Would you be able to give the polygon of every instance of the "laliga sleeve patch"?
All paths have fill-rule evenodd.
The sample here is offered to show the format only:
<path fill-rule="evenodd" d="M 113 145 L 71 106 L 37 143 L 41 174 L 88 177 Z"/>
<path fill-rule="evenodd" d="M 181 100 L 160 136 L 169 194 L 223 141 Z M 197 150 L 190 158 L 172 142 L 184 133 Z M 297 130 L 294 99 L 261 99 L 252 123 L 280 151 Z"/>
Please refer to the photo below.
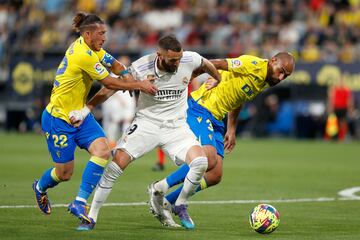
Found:
<path fill-rule="evenodd" d="M 95 71 L 100 75 L 104 73 L 106 70 L 104 66 L 100 63 L 96 63 L 94 66 Z"/>
<path fill-rule="evenodd" d="M 232 68 L 237 68 L 241 67 L 242 63 L 239 59 L 232 59 L 231 62 Z"/>

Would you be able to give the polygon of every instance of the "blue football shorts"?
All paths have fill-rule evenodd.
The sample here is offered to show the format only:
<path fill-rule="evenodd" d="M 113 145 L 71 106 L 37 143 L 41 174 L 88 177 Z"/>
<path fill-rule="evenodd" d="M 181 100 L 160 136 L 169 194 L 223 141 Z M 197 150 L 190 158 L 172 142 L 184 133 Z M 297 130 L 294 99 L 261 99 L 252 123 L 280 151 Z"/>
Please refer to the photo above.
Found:
<path fill-rule="evenodd" d="M 224 142 L 223 138 L 225 131 L 225 127 L 223 122 L 218 120 L 212 115 L 210 111 L 200 105 L 191 97 L 189 97 L 188 102 L 187 118 L 187 122 L 193 132 L 196 136 L 201 145 L 211 145 L 215 147 L 217 151 L 217 154 L 224 158 Z"/>
<path fill-rule="evenodd" d="M 105 137 L 105 133 L 94 117 L 91 113 L 87 116 L 81 125 L 77 129 L 65 121 L 59 118 L 54 117 L 45 109 L 42 114 L 42 129 L 45 134 L 49 152 L 54 162 L 59 163 L 66 163 L 74 160 L 74 153 L 77 145 L 78 146 L 83 149 L 88 149 L 91 143 L 98 138 Z"/>

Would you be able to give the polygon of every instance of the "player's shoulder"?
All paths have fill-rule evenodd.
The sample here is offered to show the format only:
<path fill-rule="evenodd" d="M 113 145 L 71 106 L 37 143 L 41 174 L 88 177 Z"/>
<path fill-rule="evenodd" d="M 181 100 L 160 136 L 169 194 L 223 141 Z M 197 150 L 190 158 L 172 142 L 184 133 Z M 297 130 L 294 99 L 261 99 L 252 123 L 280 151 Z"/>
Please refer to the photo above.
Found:
<path fill-rule="evenodd" d="M 245 64 L 247 64 L 251 65 L 255 67 L 262 64 L 263 63 L 267 62 L 269 60 L 265 59 L 252 55 L 241 55 L 238 59 Z"/>
<path fill-rule="evenodd" d="M 92 59 L 98 59 L 98 57 L 96 53 L 87 46 L 82 37 L 80 37 L 74 41 L 70 46 L 67 52 L 68 55 L 74 57 L 72 58 L 77 59 L 80 61 Z"/>
<path fill-rule="evenodd" d="M 131 64 L 133 68 L 134 68 L 138 71 L 144 71 L 149 69 L 153 67 L 155 63 L 156 59 L 156 53 L 152 53 L 144 56 L 136 60 Z"/>
<path fill-rule="evenodd" d="M 239 68 L 244 67 L 248 69 L 255 69 L 262 68 L 264 65 L 268 60 L 267 59 L 263 59 L 259 57 L 251 55 L 241 55 L 241 56 L 234 58 L 228 58 L 227 60 L 229 65 L 229 69 L 235 69 Z"/>
<path fill-rule="evenodd" d="M 184 50 L 183 55 L 180 61 L 182 63 L 192 62 L 196 60 L 197 59 L 201 58 L 201 55 L 199 53 L 192 51 L 185 51 Z"/>

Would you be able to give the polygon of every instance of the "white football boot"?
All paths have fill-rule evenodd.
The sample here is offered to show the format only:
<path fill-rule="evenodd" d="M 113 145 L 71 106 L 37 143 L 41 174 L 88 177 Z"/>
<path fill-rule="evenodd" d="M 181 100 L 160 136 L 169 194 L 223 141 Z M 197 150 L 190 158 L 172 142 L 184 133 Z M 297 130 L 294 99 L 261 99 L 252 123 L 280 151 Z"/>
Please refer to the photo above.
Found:
<path fill-rule="evenodd" d="M 156 190 L 154 186 L 156 182 L 153 183 L 148 186 L 147 192 L 148 190 L 149 199 L 150 213 L 152 213 L 154 217 L 158 219 L 161 223 L 163 225 L 169 227 L 173 227 L 175 228 L 182 227 L 174 221 L 171 214 L 171 210 L 169 210 L 169 208 L 164 208 L 163 205 L 164 193 L 160 192 L 161 191 Z M 171 209 L 171 205 L 170 208 Z"/>

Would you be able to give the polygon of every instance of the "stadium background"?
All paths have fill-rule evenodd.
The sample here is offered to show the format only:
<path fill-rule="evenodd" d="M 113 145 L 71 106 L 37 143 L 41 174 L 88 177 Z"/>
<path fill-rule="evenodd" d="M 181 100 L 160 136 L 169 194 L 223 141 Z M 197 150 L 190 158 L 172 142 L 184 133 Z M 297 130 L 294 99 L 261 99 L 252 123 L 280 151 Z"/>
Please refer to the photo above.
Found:
<path fill-rule="evenodd" d="M 72 18 L 77 11 L 96 13 L 106 20 L 108 27 L 108 39 L 104 48 L 115 56 L 128 55 L 132 60 L 154 50 L 158 37 L 165 33 L 175 33 L 187 50 L 194 50 L 209 58 L 235 57 L 244 54 L 253 54 L 267 59 L 278 51 L 291 51 L 297 60 L 295 73 L 285 82 L 261 95 L 252 103 L 247 105 L 238 118 L 244 127 L 238 129 L 245 135 L 258 136 L 281 135 L 302 138 L 322 138 L 326 119 L 327 89 L 343 75 L 346 83 L 353 91 L 355 98 L 355 106 L 358 107 L 360 100 L 360 77 L 358 67 L 360 59 L 360 8 L 358 0 L 283 0 L 279 1 L 253 0 L 236 1 L 232 0 L 153 0 L 146 1 L 116 0 L 24 0 L 6 1 L 2 0 L 0 4 L 0 127 L 7 130 L 38 131 L 40 113 L 47 103 L 56 69 L 67 47 L 77 36 L 71 29 Z M 358 112 L 352 120 L 352 137 L 359 137 L 359 116 Z M 100 87 L 96 84 L 93 91 Z"/>

